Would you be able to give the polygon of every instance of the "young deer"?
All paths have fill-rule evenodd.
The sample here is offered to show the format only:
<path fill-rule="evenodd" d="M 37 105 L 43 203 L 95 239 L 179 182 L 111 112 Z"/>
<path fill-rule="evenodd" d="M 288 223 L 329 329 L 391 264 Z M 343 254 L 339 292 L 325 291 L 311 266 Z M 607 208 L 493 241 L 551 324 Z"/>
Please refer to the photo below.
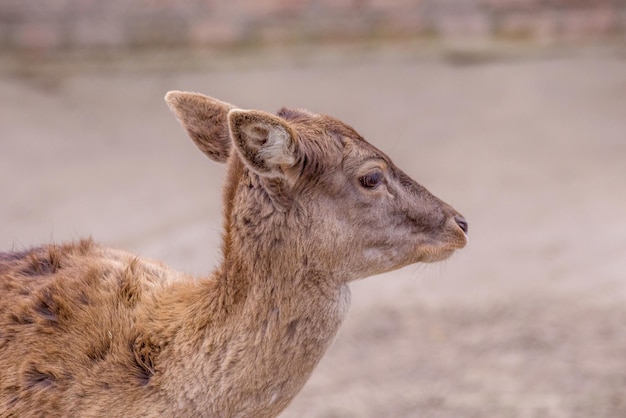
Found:
<path fill-rule="evenodd" d="M 281 412 L 302 387 L 334 337 L 349 308 L 349 281 L 416 263 L 440 261 L 466 245 L 468 224 L 461 215 L 399 170 L 388 157 L 367 142 L 350 127 L 333 118 L 300 110 L 281 109 L 277 116 L 254 110 L 243 110 L 197 93 L 169 92 L 165 99 L 197 146 L 213 160 L 227 164 L 224 204 L 223 262 L 209 277 L 198 279 L 128 253 L 99 246 L 89 240 L 67 245 L 48 245 L 16 253 L 0 253 L 0 417 L 66 416 L 181 417 L 273 417 Z"/>

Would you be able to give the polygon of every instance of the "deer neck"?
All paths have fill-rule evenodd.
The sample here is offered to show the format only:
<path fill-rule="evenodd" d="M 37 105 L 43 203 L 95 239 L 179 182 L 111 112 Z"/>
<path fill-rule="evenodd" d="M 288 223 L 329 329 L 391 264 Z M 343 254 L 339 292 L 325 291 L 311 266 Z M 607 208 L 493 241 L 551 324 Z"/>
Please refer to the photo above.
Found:
<path fill-rule="evenodd" d="M 210 279 L 200 281 L 189 290 L 190 298 L 178 297 L 178 301 L 186 304 L 178 332 L 187 333 L 195 342 L 177 354 L 182 368 L 186 370 L 181 376 L 192 376 L 200 370 L 209 379 L 206 404 L 215 406 L 219 410 L 239 411 L 234 416 L 273 416 L 283 409 L 302 387 L 334 338 L 349 308 L 350 293 L 343 281 L 327 269 L 322 269 L 308 257 L 303 244 L 288 239 L 287 235 L 298 236 L 306 235 L 306 224 L 296 221 L 282 208 L 269 208 L 262 214 L 258 210 L 232 209 L 238 202 L 237 189 L 256 193 L 250 178 L 242 175 L 240 164 L 236 161 L 230 166 L 225 194 L 225 230 L 223 246 L 223 263 Z M 190 383 L 185 380 L 169 382 L 174 387 L 184 387 Z M 197 338 L 199 328 L 204 330 Z M 199 350 L 203 356 L 194 355 Z"/>
<path fill-rule="evenodd" d="M 163 386 L 182 394 L 178 402 L 182 408 L 191 408 L 190 412 L 217 413 L 221 410 L 233 411 L 233 416 L 274 416 L 284 409 L 303 386 L 333 340 L 349 308 L 350 294 L 346 285 L 327 286 L 328 277 L 317 271 L 304 269 L 281 275 L 276 271 L 257 269 L 241 264 L 232 264 L 228 270 L 223 266 L 212 279 L 202 280 L 186 291 L 191 297 L 176 297 L 177 302 L 184 303 L 185 314 L 178 323 L 177 335 L 190 343 L 183 347 L 172 347 L 177 369 L 185 372 L 169 376 Z M 197 382 L 207 385 L 202 395 L 193 405 L 188 404 L 183 394 L 198 391 Z M 233 296 L 232 289 L 225 289 L 231 282 L 229 277 L 248 277 L 243 285 L 239 279 L 237 295 Z M 202 409 L 209 405 L 215 411 Z M 170 298 L 176 293 L 170 292 Z"/>
<path fill-rule="evenodd" d="M 264 324 L 266 319 L 278 315 L 279 323 L 289 323 L 301 317 L 324 318 L 326 313 L 339 309 L 348 309 L 342 305 L 350 302 L 346 299 L 347 286 L 330 272 L 316 268 L 303 255 L 293 254 L 292 249 L 274 250 L 269 249 L 258 252 L 255 257 L 225 262 L 218 274 L 218 286 L 221 299 L 229 302 L 225 307 L 234 315 L 240 314 L 255 321 L 258 317 Z M 281 255 L 273 255 L 276 251 Z"/>
<path fill-rule="evenodd" d="M 217 276 L 221 295 L 228 302 L 225 307 L 238 306 L 245 301 L 247 305 L 258 303 L 260 307 L 277 303 L 297 309 L 296 302 L 305 297 L 314 298 L 322 306 L 337 299 L 342 291 L 342 284 L 348 280 L 312 254 L 306 240 L 311 231 L 310 218 L 296 203 L 285 199 L 281 189 L 284 185 L 279 182 L 261 178 L 245 169 L 239 159 L 234 159 L 230 165 L 224 193 L 225 206 L 223 246 L 223 263 Z"/>
<path fill-rule="evenodd" d="M 246 395 L 259 400 L 244 415 L 263 416 L 265 411 L 281 411 L 301 389 L 333 340 L 348 311 L 350 300 L 350 292 L 346 285 L 328 286 L 330 278 L 319 272 L 308 268 L 286 274 L 261 270 L 254 274 L 250 272 L 252 278 L 240 311 L 232 317 L 238 322 L 236 334 L 230 340 L 230 352 L 236 352 L 242 357 L 232 364 L 249 363 L 251 368 L 232 367 L 234 381 L 250 392 Z"/>

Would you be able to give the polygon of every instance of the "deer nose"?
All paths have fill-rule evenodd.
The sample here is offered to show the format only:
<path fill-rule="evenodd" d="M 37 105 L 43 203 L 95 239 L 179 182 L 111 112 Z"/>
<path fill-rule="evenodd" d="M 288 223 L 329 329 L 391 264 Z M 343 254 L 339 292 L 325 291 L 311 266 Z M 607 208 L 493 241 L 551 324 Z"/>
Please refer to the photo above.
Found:
<path fill-rule="evenodd" d="M 465 234 L 468 234 L 468 223 L 462 215 L 456 215 L 454 218 L 454 219 L 458 226 L 462 229 Z"/>

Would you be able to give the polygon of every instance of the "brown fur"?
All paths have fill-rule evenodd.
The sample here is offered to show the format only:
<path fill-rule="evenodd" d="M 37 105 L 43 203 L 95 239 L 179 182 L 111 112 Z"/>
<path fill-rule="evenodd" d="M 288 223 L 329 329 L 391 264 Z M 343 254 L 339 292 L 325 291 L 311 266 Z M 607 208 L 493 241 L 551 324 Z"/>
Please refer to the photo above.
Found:
<path fill-rule="evenodd" d="M 336 334 L 349 306 L 348 281 L 415 263 L 441 260 L 466 244 L 467 225 L 460 215 L 396 168 L 390 159 L 360 137 L 353 129 L 335 119 L 305 111 L 282 109 L 276 117 L 265 112 L 237 110 L 231 105 L 198 94 L 171 92 L 165 98 L 197 146 L 212 159 L 228 163 L 224 196 L 223 264 L 209 276 L 200 280 L 172 270 L 165 265 L 116 250 L 101 247 L 89 240 L 72 244 L 43 246 L 19 253 L 0 253 L 0 416 L 31 417 L 39 416 L 212 417 L 269 417 L 278 415 L 299 391 Z"/>

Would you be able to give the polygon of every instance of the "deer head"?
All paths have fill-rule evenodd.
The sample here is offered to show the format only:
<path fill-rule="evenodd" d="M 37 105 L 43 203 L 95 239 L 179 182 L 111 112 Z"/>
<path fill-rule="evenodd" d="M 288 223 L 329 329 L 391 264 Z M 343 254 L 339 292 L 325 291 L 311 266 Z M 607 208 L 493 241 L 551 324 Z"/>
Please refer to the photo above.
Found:
<path fill-rule="evenodd" d="M 395 166 L 389 157 L 362 138 L 354 129 L 334 118 L 301 110 L 282 109 L 275 115 L 256 110 L 241 110 L 232 105 L 196 93 L 168 92 L 166 100 L 196 145 L 213 160 L 227 163 L 229 172 L 225 189 L 225 260 L 233 257 L 235 252 L 246 255 L 257 263 L 269 262 L 278 270 L 312 269 L 330 274 L 342 282 L 392 270 L 417 262 L 432 262 L 442 260 L 467 244 L 468 223 L 456 210 L 433 195 Z"/>

